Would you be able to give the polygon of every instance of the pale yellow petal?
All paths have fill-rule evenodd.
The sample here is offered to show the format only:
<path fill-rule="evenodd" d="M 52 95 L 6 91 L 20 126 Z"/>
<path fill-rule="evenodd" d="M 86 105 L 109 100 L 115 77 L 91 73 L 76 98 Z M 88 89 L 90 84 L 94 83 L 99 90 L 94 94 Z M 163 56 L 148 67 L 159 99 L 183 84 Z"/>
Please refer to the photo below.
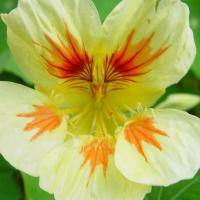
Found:
<path fill-rule="evenodd" d="M 24 129 L 28 124 L 34 120 L 34 119 L 27 117 L 20 117 L 17 115 L 31 113 L 35 110 L 34 109 L 33 105 L 42 106 L 49 102 L 48 98 L 42 94 L 30 88 L 17 84 L 9 82 L 0 82 L 0 91 L 1 95 L 0 100 L 0 152 L 8 162 L 16 168 L 34 176 L 38 176 L 38 170 L 40 163 L 43 158 L 50 150 L 54 148 L 58 145 L 63 143 L 64 138 L 66 135 L 66 125 L 64 120 L 59 126 L 54 128 L 51 132 L 45 131 L 41 133 L 43 134 L 33 140 L 32 141 L 33 137 L 38 133 L 37 125 L 34 129 L 34 125 L 29 131 Z"/>
<path fill-rule="evenodd" d="M 69 31 L 76 39 L 88 51 L 93 51 L 99 40 L 102 32 L 100 20 L 96 8 L 90 0 L 77 0 L 73 1 L 69 0 L 65 1 L 61 0 L 56 1 L 52 0 L 19 0 L 18 6 L 11 13 L 2 15 L 2 19 L 6 23 L 8 32 L 8 44 L 18 64 L 26 75 L 36 84 L 46 89 L 50 87 L 51 88 L 64 81 L 56 78 L 48 73 L 43 58 L 46 57 L 49 52 L 47 49 L 55 50 L 55 44 L 60 42 L 61 39 L 64 44 L 70 43 L 66 37 L 66 26 Z M 55 42 L 53 47 L 47 39 L 47 36 Z"/>
<path fill-rule="evenodd" d="M 91 177 L 89 179 L 90 169 L 89 163 L 82 165 L 84 160 L 83 156 L 80 151 L 82 146 L 89 141 L 90 137 L 86 137 L 81 139 L 73 139 L 67 142 L 48 154 L 41 167 L 40 176 L 40 184 L 43 189 L 49 192 L 54 193 L 56 200 L 94 200 L 92 199 L 101 200 L 109 200 L 113 199 L 120 200 L 142 200 L 146 193 L 150 192 L 151 188 L 150 186 L 146 186 L 134 183 L 127 180 L 121 175 L 114 165 L 113 159 L 111 156 L 109 159 L 107 171 L 106 176 L 104 176 L 102 168 L 99 164 L 97 167 Z"/>
<path fill-rule="evenodd" d="M 189 10 L 187 5 L 178 0 L 161 0 L 157 8 L 156 9 L 156 0 L 123 0 L 110 14 L 105 21 L 103 25 L 106 37 L 106 49 L 108 56 L 108 59 L 110 54 L 113 65 L 114 72 L 120 76 L 114 78 L 119 81 L 118 86 L 119 87 L 124 89 L 113 91 L 110 96 L 111 100 L 117 104 L 132 106 L 137 102 L 139 102 L 146 106 L 152 105 L 163 93 L 167 87 L 179 81 L 188 71 L 195 57 L 196 51 L 193 34 L 189 25 Z"/>
<path fill-rule="evenodd" d="M 184 179 L 189 179 L 193 177 L 200 167 L 200 160 L 199 156 L 200 148 L 200 119 L 185 112 L 171 109 L 151 109 L 134 118 L 133 121 L 126 125 L 129 129 L 124 129 L 120 132 L 116 147 L 115 159 L 116 165 L 121 172 L 126 178 L 139 183 L 162 186 L 166 186 L 177 182 Z M 132 129 L 130 126 L 132 123 Z"/>

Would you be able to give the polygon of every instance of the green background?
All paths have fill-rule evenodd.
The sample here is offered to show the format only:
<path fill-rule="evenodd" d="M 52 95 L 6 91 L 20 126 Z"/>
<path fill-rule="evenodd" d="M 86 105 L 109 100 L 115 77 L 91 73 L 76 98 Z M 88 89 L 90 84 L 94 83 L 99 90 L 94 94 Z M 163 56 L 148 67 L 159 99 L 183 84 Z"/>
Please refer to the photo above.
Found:
<path fill-rule="evenodd" d="M 38 184 L 38 179 L 30 177 L 24 174 L 21 174 L 13 168 L 0 156 L 0 200 L 53 200 L 54 198 L 50 195 L 43 191 L 39 189 Z M 191 15 L 190 19 L 192 28 L 194 32 L 197 48 L 197 54 L 196 59 L 190 71 L 184 79 L 178 84 L 169 88 L 165 96 L 161 98 L 164 99 L 168 95 L 172 93 L 185 93 L 200 94 L 200 0 L 184 0 L 189 6 L 191 11 Z M 187 180 L 171 186 L 166 188 L 162 187 L 154 187 L 152 193 L 146 196 L 145 200 L 200 200 L 200 172 L 191 180 Z M 8 49 L 6 41 L 6 27 L 0 19 L 0 80 L 5 80 L 20 83 L 26 85 L 31 85 L 28 81 L 20 72 Z M 96 6 L 99 11 L 102 22 L 107 15 L 120 0 L 93 0 Z M 8 12 L 14 8 L 15 8 L 17 4 L 17 0 L 0 0 L 0 13 Z M 190 113 L 200 117 L 200 105 L 199 105 L 190 111 Z"/>

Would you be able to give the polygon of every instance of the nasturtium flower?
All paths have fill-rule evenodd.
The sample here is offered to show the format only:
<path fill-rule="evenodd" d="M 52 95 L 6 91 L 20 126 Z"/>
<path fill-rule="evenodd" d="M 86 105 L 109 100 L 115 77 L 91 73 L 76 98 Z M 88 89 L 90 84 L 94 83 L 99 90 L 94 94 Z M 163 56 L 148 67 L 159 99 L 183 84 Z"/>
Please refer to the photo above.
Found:
<path fill-rule="evenodd" d="M 1 97 L 0 102 L 0 153 L 16 168 L 29 174 L 40 178 L 40 187 L 53 194 L 57 200 L 112 200 L 142 200 L 151 189 L 151 185 L 166 186 L 184 179 L 192 178 L 200 166 L 200 119 L 185 112 L 172 109 L 155 109 L 151 108 L 168 86 L 177 83 L 187 72 L 195 57 L 195 46 L 192 32 L 189 25 L 189 8 L 179 0 L 162 0 L 158 2 L 154 0 L 123 0 L 116 6 L 102 23 L 95 7 L 91 0 L 19 0 L 18 7 L 8 14 L 3 14 L 2 19 L 7 24 L 8 41 L 9 47 L 19 66 L 26 76 L 34 83 L 35 89 L 8 82 L 0 82 Z"/>

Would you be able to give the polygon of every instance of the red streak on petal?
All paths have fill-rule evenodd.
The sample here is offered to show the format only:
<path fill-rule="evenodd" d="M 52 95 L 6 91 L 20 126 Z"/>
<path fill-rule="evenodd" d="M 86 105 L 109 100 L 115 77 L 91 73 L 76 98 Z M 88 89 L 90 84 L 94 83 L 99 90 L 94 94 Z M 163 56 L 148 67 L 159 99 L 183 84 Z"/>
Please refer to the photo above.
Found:
<path fill-rule="evenodd" d="M 84 47 L 84 45 L 79 43 L 76 39 L 68 30 L 67 26 L 65 26 L 66 30 L 66 32 L 65 39 L 61 39 L 58 35 L 57 37 L 57 41 L 46 34 L 43 35 L 48 43 L 48 48 L 39 44 L 40 43 L 34 42 L 34 44 L 40 46 L 44 51 L 46 53 L 41 55 L 41 56 L 46 66 L 49 73 L 54 76 L 62 79 L 66 79 L 67 81 L 78 80 L 88 81 L 92 81 L 92 68 L 93 58 L 90 58 Z"/>
<path fill-rule="evenodd" d="M 143 141 L 155 147 L 160 150 L 162 150 L 162 147 L 155 137 L 155 135 L 168 136 L 166 135 L 168 134 L 163 131 L 158 129 L 154 126 L 154 122 L 152 118 L 151 118 L 145 117 L 147 118 L 140 119 L 131 123 L 125 128 L 124 135 L 126 140 L 131 144 L 135 145 L 138 151 L 144 158 L 147 162 L 147 158 L 144 151 L 142 144 Z"/>
<path fill-rule="evenodd" d="M 147 67 L 160 57 L 166 52 L 169 47 L 162 47 L 157 50 L 154 53 L 152 48 L 151 47 L 151 43 L 155 33 L 152 34 L 148 37 L 142 40 L 136 44 L 134 45 L 132 44 L 135 33 L 134 29 L 128 36 L 126 41 L 125 44 L 122 49 L 118 50 L 111 55 L 111 56 L 106 58 L 105 65 L 105 82 L 120 81 L 130 81 L 135 82 L 133 78 L 137 76 L 140 76 L 145 74 L 149 72 L 151 70 L 147 68 Z"/>
<path fill-rule="evenodd" d="M 45 105 L 40 106 L 38 105 L 33 105 L 35 111 L 34 111 L 30 113 L 22 113 L 17 115 L 17 117 L 32 118 L 34 119 L 26 125 L 24 129 L 24 131 L 30 131 L 36 129 L 38 129 L 37 133 L 31 138 L 31 141 L 35 140 L 43 134 L 48 131 L 50 132 L 57 128 L 61 123 L 61 117 L 52 110 L 49 106 Z"/>

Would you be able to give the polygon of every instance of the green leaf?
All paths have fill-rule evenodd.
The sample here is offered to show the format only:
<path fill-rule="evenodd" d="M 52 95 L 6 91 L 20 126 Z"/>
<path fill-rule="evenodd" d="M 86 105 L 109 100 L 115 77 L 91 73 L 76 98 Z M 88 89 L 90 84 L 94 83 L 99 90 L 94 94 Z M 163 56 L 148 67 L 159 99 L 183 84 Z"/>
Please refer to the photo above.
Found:
<path fill-rule="evenodd" d="M 4 51 L 7 47 L 7 44 L 5 39 L 6 37 L 6 29 L 5 25 L 4 25 L 2 20 L 0 20 L 0 45 L 1 43 L 0 48 L 0 53 Z"/>
<path fill-rule="evenodd" d="M 11 72 L 12 72 L 17 75 L 21 74 L 21 73 L 18 68 L 12 56 L 8 50 L 4 51 L 0 56 L 0 72 L 5 71 L 3 70 L 7 70 Z"/>
<path fill-rule="evenodd" d="M 106 17 L 111 11 L 120 1 L 121 0 L 92 0 L 97 8 L 97 9 L 99 12 L 100 17 L 102 22 L 104 21 Z"/>
<path fill-rule="evenodd" d="M 193 30 L 196 44 L 197 48 L 197 52 L 199 52 L 200 52 L 200 5 L 199 0 L 182 0 L 186 3 L 187 3 L 190 9 L 190 23 Z M 196 76 L 196 77 L 200 78 L 200 55 L 197 53 L 197 55 L 193 65 L 192 68 L 193 71 Z"/>
<path fill-rule="evenodd" d="M 36 178 L 29 176 L 25 174 L 22 174 L 25 190 L 26 200 L 54 200 L 54 197 L 46 192 L 40 189 L 39 186 L 39 182 L 38 178 Z"/>
<path fill-rule="evenodd" d="M 145 200 L 198 200 L 200 196 L 200 171 L 193 179 L 180 182 L 180 183 L 167 187 L 154 187 L 152 191 L 149 195 L 146 196 Z"/>
<path fill-rule="evenodd" d="M 13 9 L 15 6 L 16 8 L 17 0 L 0 0 L 0 13 L 6 13 Z M 0 18 L 0 53 L 4 51 L 7 47 L 7 44 L 5 39 L 6 37 L 6 27 L 2 20 Z"/>
<path fill-rule="evenodd" d="M 29 80 L 24 76 L 23 75 L 17 66 L 12 55 L 11 54 L 8 49 L 6 37 L 6 27 L 2 20 L 0 19 L 0 58 L 0 73 L 4 71 L 12 73 L 19 77 L 23 79 L 26 83 L 31 84 L 30 80 Z M 1 1 L 0 6 L 0 13 L 6 13 L 10 12 L 13 8 L 15 8 L 17 4 L 17 0 L 10 0 L 2 1 L 0 0 Z"/>
<path fill-rule="evenodd" d="M 0 200 L 21 200 L 21 196 L 22 196 L 20 188 L 19 179 L 20 181 L 19 175 L 15 169 L 13 168 L 0 156 Z"/>
<path fill-rule="evenodd" d="M 26 78 L 19 69 L 14 59 L 9 50 L 7 50 L 3 52 L 0 56 L 0 73 L 4 71 L 12 73 L 17 76 L 23 79 L 23 81 L 24 81 L 29 84 L 32 84 L 29 79 Z"/>

